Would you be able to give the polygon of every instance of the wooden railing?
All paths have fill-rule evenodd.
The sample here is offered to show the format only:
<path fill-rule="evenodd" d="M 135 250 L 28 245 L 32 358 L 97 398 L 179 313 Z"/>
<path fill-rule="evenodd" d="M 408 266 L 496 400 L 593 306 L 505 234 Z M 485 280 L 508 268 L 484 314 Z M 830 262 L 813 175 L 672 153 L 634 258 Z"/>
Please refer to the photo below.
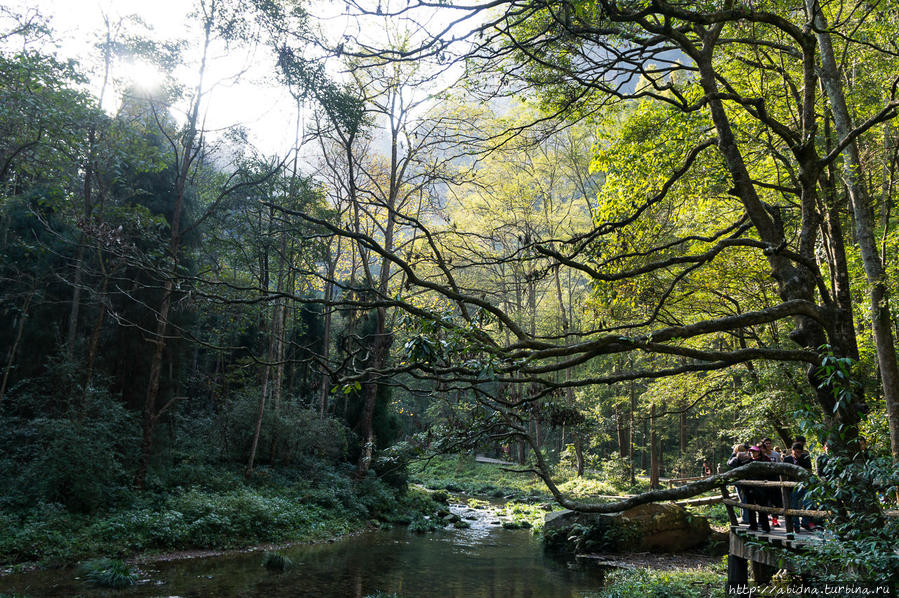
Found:
<path fill-rule="evenodd" d="M 729 518 L 731 525 L 735 527 L 739 524 L 734 508 L 747 509 L 762 513 L 785 517 L 786 533 L 791 534 L 795 532 L 793 518 L 806 517 L 823 518 L 832 515 L 831 511 L 810 509 L 797 509 L 789 508 L 791 490 L 800 484 L 796 481 L 784 480 L 782 476 L 779 481 L 742 480 L 721 486 L 721 502 L 726 505 Z M 732 499 L 727 489 L 728 485 L 747 487 L 780 488 L 782 503 L 782 507 L 775 507 L 750 503 L 745 503 Z M 899 511 L 888 510 L 884 513 L 890 517 L 899 517 Z"/>
<path fill-rule="evenodd" d="M 668 487 L 671 488 L 675 487 L 676 485 L 680 485 L 684 483 L 701 480 L 705 479 L 705 476 L 693 476 L 695 477 L 690 477 L 670 478 L 666 480 Z"/>
<path fill-rule="evenodd" d="M 746 509 L 762 513 L 783 516 L 785 520 L 786 532 L 790 534 L 795 533 L 793 517 L 814 517 L 818 518 L 830 515 L 829 511 L 789 508 L 791 491 L 794 487 L 798 486 L 800 482 L 785 480 L 781 477 L 780 481 L 742 480 L 734 482 L 730 485 L 747 487 L 780 488 L 782 507 L 775 507 L 750 503 L 744 503 L 731 498 L 726 485 L 721 486 L 722 501 L 726 506 L 731 525 L 735 527 L 739 524 L 734 508 Z"/>

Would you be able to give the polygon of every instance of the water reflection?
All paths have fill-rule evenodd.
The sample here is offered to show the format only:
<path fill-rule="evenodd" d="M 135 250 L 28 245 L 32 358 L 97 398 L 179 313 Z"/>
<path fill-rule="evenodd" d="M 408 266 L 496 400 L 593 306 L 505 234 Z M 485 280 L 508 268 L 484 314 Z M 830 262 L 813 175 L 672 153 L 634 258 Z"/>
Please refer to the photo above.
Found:
<path fill-rule="evenodd" d="M 332 544 L 294 547 L 281 551 L 293 560 L 294 567 L 282 574 L 270 573 L 261 566 L 262 554 L 258 552 L 158 564 L 144 568 L 150 580 L 133 588 L 113 592 L 95 589 L 77 580 L 73 571 L 36 572 L 0 578 L 0 592 L 18 592 L 31 597 L 96 596 L 171 597 L 295 597 L 299 598 L 346 597 L 362 598 L 379 590 L 411 598 L 586 598 L 596 595 L 603 579 L 601 570 L 594 567 L 579 568 L 544 557 L 538 540 L 527 531 L 507 530 L 492 523 L 496 519 L 489 516 L 473 521 L 470 529 L 444 531 L 421 536 L 407 533 L 405 529 L 369 533 L 344 539 Z"/>

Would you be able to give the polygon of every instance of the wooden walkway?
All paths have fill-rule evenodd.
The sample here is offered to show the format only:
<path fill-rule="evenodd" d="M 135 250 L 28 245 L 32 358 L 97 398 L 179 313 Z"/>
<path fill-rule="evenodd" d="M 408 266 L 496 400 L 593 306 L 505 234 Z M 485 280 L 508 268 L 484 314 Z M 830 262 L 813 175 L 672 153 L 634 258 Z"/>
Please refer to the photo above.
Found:
<path fill-rule="evenodd" d="M 767 583 L 776 572 L 782 569 L 795 570 L 793 564 L 782 557 L 782 553 L 765 548 L 760 548 L 755 544 L 762 542 L 773 548 L 780 548 L 792 551 L 796 551 L 806 546 L 824 541 L 824 537 L 818 532 L 812 532 L 788 533 L 784 528 L 772 528 L 770 532 L 749 530 L 748 524 L 742 524 L 730 527 L 728 559 L 728 588 L 748 584 L 750 567 L 754 583 Z"/>

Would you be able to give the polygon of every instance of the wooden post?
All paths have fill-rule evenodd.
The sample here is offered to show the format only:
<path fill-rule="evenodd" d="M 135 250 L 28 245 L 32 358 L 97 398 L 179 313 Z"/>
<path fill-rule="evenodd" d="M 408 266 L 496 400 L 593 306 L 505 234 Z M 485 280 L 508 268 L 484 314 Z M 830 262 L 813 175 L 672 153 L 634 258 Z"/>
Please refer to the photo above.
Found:
<path fill-rule="evenodd" d="M 785 486 L 781 486 L 782 505 L 784 509 L 783 515 L 785 519 L 786 532 L 791 535 L 795 532 L 794 517 L 786 515 L 786 511 L 790 506 L 790 500 L 792 491 Z M 785 481 L 783 476 L 778 477 L 782 483 Z"/>
<path fill-rule="evenodd" d="M 730 497 L 726 485 L 722 485 L 721 490 L 722 498 L 724 499 L 729 518 L 732 527 L 737 527 L 739 523 L 732 505 L 726 503 L 726 502 Z"/>
<path fill-rule="evenodd" d="M 753 560 L 751 561 L 752 574 L 753 580 L 755 584 L 768 584 L 771 580 L 773 576 L 777 571 L 777 569 L 768 564 Z"/>
<path fill-rule="evenodd" d="M 739 586 L 744 586 L 748 585 L 748 564 L 746 559 L 736 556 L 733 554 L 728 554 L 727 560 L 728 566 L 726 590 L 729 596 L 731 591 Z"/>

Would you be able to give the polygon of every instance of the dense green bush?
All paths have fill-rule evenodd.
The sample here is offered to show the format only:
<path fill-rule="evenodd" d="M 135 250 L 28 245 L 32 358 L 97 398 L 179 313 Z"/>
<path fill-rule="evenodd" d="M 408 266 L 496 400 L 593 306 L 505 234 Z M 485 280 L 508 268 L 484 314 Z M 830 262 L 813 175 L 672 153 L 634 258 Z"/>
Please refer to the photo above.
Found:
<path fill-rule="evenodd" d="M 630 463 L 628 459 L 623 457 L 618 453 L 613 453 L 600 462 L 600 470 L 602 479 L 606 480 L 617 488 L 621 488 L 630 484 Z"/>
<path fill-rule="evenodd" d="M 61 564 L 102 554 L 123 556 L 142 551 L 173 550 L 196 548 L 232 548 L 262 543 L 320 539 L 346 533 L 367 524 L 372 517 L 394 523 L 408 523 L 436 512 L 440 506 L 425 491 L 413 489 L 401 493 L 373 476 L 359 483 L 334 469 L 312 481 L 289 476 L 283 470 L 276 476 L 245 482 L 224 468 L 219 474 L 230 480 L 225 486 L 238 485 L 229 489 L 209 489 L 205 483 L 192 487 L 177 487 L 164 492 L 142 494 L 127 507 L 89 514 L 71 512 L 61 504 L 41 502 L 28 509 L 0 511 L 0 564 L 34 561 Z M 211 468 L 203 467 L 203 477 L 213 477 Z"/>
<path fill-rule="evenodd" d="M 66 384 L 69 394 L 60 397 L 41 393 L 43 386 L 66 383 L 65 368 L 60 365 L 62 372 L 36 380 L 28 380 L 17 386 L 4 401 L 3 409 L 0 413 L 0 453 L 0 487 L 6 489 L 0 496 L 0 506 L 14 509 L 37 503 L 58 503 L 75 512 L 91 512 L 117 504 L 131 500 L 130 482 L 126 463 L 134 463 L 136 449 L 139 445 L 139 427 L 134 416 L 104 390 L 94 387 L 84 393 L 76 384 Z"/>
<path fill-rule="evenodd" d="M 899 535 L 899 519 L 885 516 L 884 510 L 893 507 L 899 487 L 899 470 L 888 453 L 871 457 L 850 453 L 856 445 L 852 433 L 841 426 L 834 427 L 821 417 L 816 405 L 805 403 L 795 414 L 806 436 L 827 439 L 838 448 L 819 467 L 818 475 L 804 485 L 807 491 L 805 498 L 813 507 L 834 513 L 825 522 L 825 541 L 806 544 L 803 552 L 793 560 L 800 570 L 816 580 L 830 582 L 892 583 L 894 591 L 899 575 L 899 556 L 896 552 L 896 539 Z M 824 356 L 818 370 L 822 389 L 829 388 L 833 394 L 836 406 L 856 400 L 861 385 L 858 381 L 854 361 L 847 358 L 837 358 L 825 347 Z M 845 454 L 838 453 L 842 445 Z"/>
<path fill-rule="evenodd" d="M 894 498 L 899 487 L 899 472 L 889 456 L 885 456 L 864 462 L 855 462 L 845 457 L 831 457 L 824 469 L 824 474 L 808 483 L 806 499 L 817 508 L 845 514 L 831 517 L 825 521 L 825 542 L 810 543 L 795 561 L 799 568 L 820 581 L 837 582 L 855 581 L 873 583 L 899 580 L 899 556 L 896 552 L 896 539 L 899 535 L 899 519 L 885 516 L 884 509 Z"/>
<path fill-rule="evenodd" d="M 600 594 L 601 598 L 724 598 L 724 577 L 711 572 L 678 570 L 667 571 L 648 569 L 618 570 L 608 575 L 605 586 Z"/>
<path fill-rule="evenodd" d="M 592 518 L 586 523 L 575 523 L 569 527 L 555 529 L 544 533 L 544 545 L 547 549 L 560 552 L 585 553 L 618 552 L 632 547 L 639 542 L 640 533 L 636 526 L 612 517 L 598 516 Z"/>
<path fill-rule="evenodd" d="M 289 466 L 302 463 L 305 458 L 312 457 L 332 462 L 342 459 L 347 453 L 349 442 L 349 433 L 344 424 L 333 418 L 321 418 L 316 410 L 305 408 L 298 400 L 289 399 L 282 402 L 278 410 L 267 409 L 264 414 L 257 451 L 257 462 Z M 243 462 L 251 446 L 254 427 L 246 423 L 256 421 L 261 390 L 255 387 L 249 387 L 230 397 L 227 408 L 223 409 L 215 425 L 217 436 L 214 446 L 222 447 L 221 456 L 224 460 L 232 462 Z"/>

